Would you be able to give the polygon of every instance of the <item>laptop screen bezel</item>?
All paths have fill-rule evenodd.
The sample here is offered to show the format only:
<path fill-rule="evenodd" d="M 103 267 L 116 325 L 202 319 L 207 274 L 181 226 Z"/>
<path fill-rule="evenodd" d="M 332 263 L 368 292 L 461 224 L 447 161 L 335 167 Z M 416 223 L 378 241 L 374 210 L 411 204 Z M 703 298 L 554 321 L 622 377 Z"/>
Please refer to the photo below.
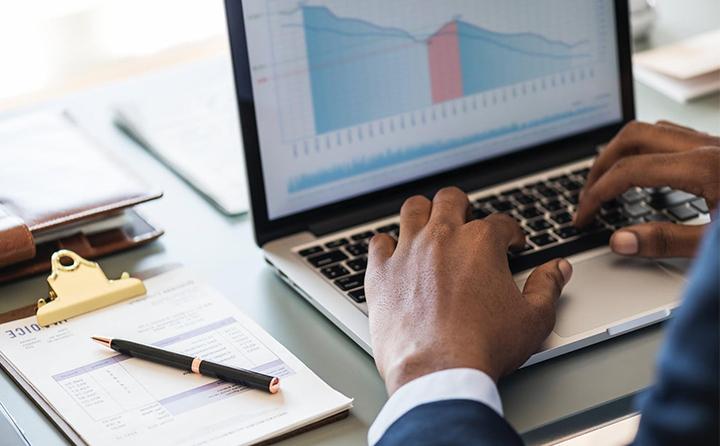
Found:
<path fill-rule="evenodd" d="M 339 221 L 338 229 L 396 212 L 405 198 L 420 193 L 429 195 L 443 186 L 456 185 L 471 190 L 507 181 L 513 178 L 592 156 L 599 145 L 607 142 L 626 124 L 635 118 L 634 100 L 631 61 L 631 46 L 629 8 L 627 0 L 615 0 L 614 5 L 617 36 L 618 72 L 621 100 L 622 118 L 618 123 L 604 126 L 582 133 L 537 145 L 503 156 L 477 162 L 454 169 L 372 192 L 302 212 L 276 219 L 269 218 L 253 94 L 250 66 L 243 11 L 242 0 L 225 0 L 225 4 L 237 102 L 244 147 L 252 218 L 256 242 L 260 246 L 282 237 L 312 229 L 315 233 L 330 230 L 335 226 L 326 222 Z"/>

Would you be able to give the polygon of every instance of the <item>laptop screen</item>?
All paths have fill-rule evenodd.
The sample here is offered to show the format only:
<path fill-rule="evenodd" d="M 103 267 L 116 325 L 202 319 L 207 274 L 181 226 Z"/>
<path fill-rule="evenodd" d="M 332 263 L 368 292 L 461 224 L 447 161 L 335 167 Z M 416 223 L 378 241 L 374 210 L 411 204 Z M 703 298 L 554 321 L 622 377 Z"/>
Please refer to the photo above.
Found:
<path fill-rule="evenodd" d="M 243 7 L 269 219 L 273 220 L 580 133 L 621 121 L 622 116 L 614 3 L 606 0 L 390 0 L 245 0 Z"/>

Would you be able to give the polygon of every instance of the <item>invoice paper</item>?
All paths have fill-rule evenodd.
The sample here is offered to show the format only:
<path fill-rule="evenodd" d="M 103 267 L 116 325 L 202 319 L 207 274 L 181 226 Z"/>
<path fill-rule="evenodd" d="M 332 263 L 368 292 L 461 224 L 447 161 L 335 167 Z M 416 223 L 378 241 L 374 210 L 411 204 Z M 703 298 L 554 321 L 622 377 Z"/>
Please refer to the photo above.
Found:
<path fill-rule="evenodd" d="M 145 281 L 147 295 L 47 327 L 40 327 L 32 317 L 0 325 L 0 352 L 88 444 L 109 445 L 151 444 L 158 445 L 228 445 L 249 444 L 275 437 L 344 411 L 351 406 L 352 400 L 332 389 L 280 344 L 217 292 L 192 278 L 186 270 L 175 270 Z M 274 395 L 118 354 L 92 341 L 92 335 L 126 339 L 233 366 L 281 377 L 281 391 Z"/>

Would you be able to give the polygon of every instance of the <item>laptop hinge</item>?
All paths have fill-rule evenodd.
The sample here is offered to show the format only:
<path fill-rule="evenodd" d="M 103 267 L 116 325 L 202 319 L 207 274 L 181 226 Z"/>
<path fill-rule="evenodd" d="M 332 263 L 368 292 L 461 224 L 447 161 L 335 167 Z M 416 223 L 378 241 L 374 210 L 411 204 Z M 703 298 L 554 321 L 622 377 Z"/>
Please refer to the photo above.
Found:
<path fill-rule="evenodd" d="M 308 224 L 308 230 L 317 236 L 322 236 L 398 213 L 405 199 L 414 194 L 420 194 L 432 198 L 434 192 L 443 186 L 453 185 L 467 191 L 473 191 L 557 167 L 586 158 L 597 152 L 599 148 L 599 144 L 593 144 L 588 148 L 580 152 L 570 159 L 566 156 L 561 154 L 549 155 L 529 164 L 519 164 L 499 160 L 489 161 L 487 165 L 481 168 L 467 169 L 463 173 L 450 174 L 438 180 L 432 184 L 425 185 L 422 190 L 418 190 L 413 194 L 387 196 L 379 203 L 366 206 L 358 210 L 340 213 L 330 218 Z M 588 147 L 587 143 L 582 145 Z"/>
<path fill-rule="evenodd" d="M 316 222 L 308 226 L 308 230 L 317 236 L 321 236 L 340 231 L 356 225 L 362 224 L 398 213 L 399 210 L 405 198 L 401 197 L 395 199 L 391 199 L 375 205 L 366 207 L 357 211 L 343 213 L 326 220 Z"/>

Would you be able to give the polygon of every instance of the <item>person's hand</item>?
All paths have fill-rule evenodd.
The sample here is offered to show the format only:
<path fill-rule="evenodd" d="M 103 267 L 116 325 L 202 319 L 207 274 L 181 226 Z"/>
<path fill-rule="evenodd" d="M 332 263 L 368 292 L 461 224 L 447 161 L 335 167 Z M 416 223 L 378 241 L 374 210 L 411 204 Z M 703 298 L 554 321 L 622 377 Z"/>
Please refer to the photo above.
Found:
<path fill-rule="evenodd" d="M 400 235 L 398 244 L 389 235 L 376 235 L 370 242 L 369 262 L 365 283 L 374 358 L 390 394 L 405 383 L 432 372 L 454 368 L 473 368 L 484 372 L 496 381 L 521 365 L 538 350 L 555 325 L 555 304 L 573 269 L 566 260 L 554 260 L 536 269 L 528 279 L 522 293 L 517 287 L 508 266 L 507 248 L 525 244 L 524 232 L 511 217 L 499 214 L 467 223 L 469 204 L 467 196 L 456 187 L 440 190 L 432 201 L 420 196 L 408 199 L 401 209 Z"/>
<path fill-rule="evenodd" d="M 704 198 L 711 209 L 715 208 L 720 197 L 720 138 L 667 122 L 660 122 L 654 125 L 633 121 L 625 127 L 599 155 L 588 176 L 587 182 L 580 196 L 580 200 L 575 219 L 575 225 L 581 227 L 590 222 L 603 203 L 617 197 L 632 187 L 658 187 L 667 186 L 685 191 Z M 649 257 L 689 257 L 693 256 L 707 225 L 694 226 L 669 223 L 646 223 L 619 229 L 611 238 L 610 245 L 614 252 L 622 255 Z"/>

